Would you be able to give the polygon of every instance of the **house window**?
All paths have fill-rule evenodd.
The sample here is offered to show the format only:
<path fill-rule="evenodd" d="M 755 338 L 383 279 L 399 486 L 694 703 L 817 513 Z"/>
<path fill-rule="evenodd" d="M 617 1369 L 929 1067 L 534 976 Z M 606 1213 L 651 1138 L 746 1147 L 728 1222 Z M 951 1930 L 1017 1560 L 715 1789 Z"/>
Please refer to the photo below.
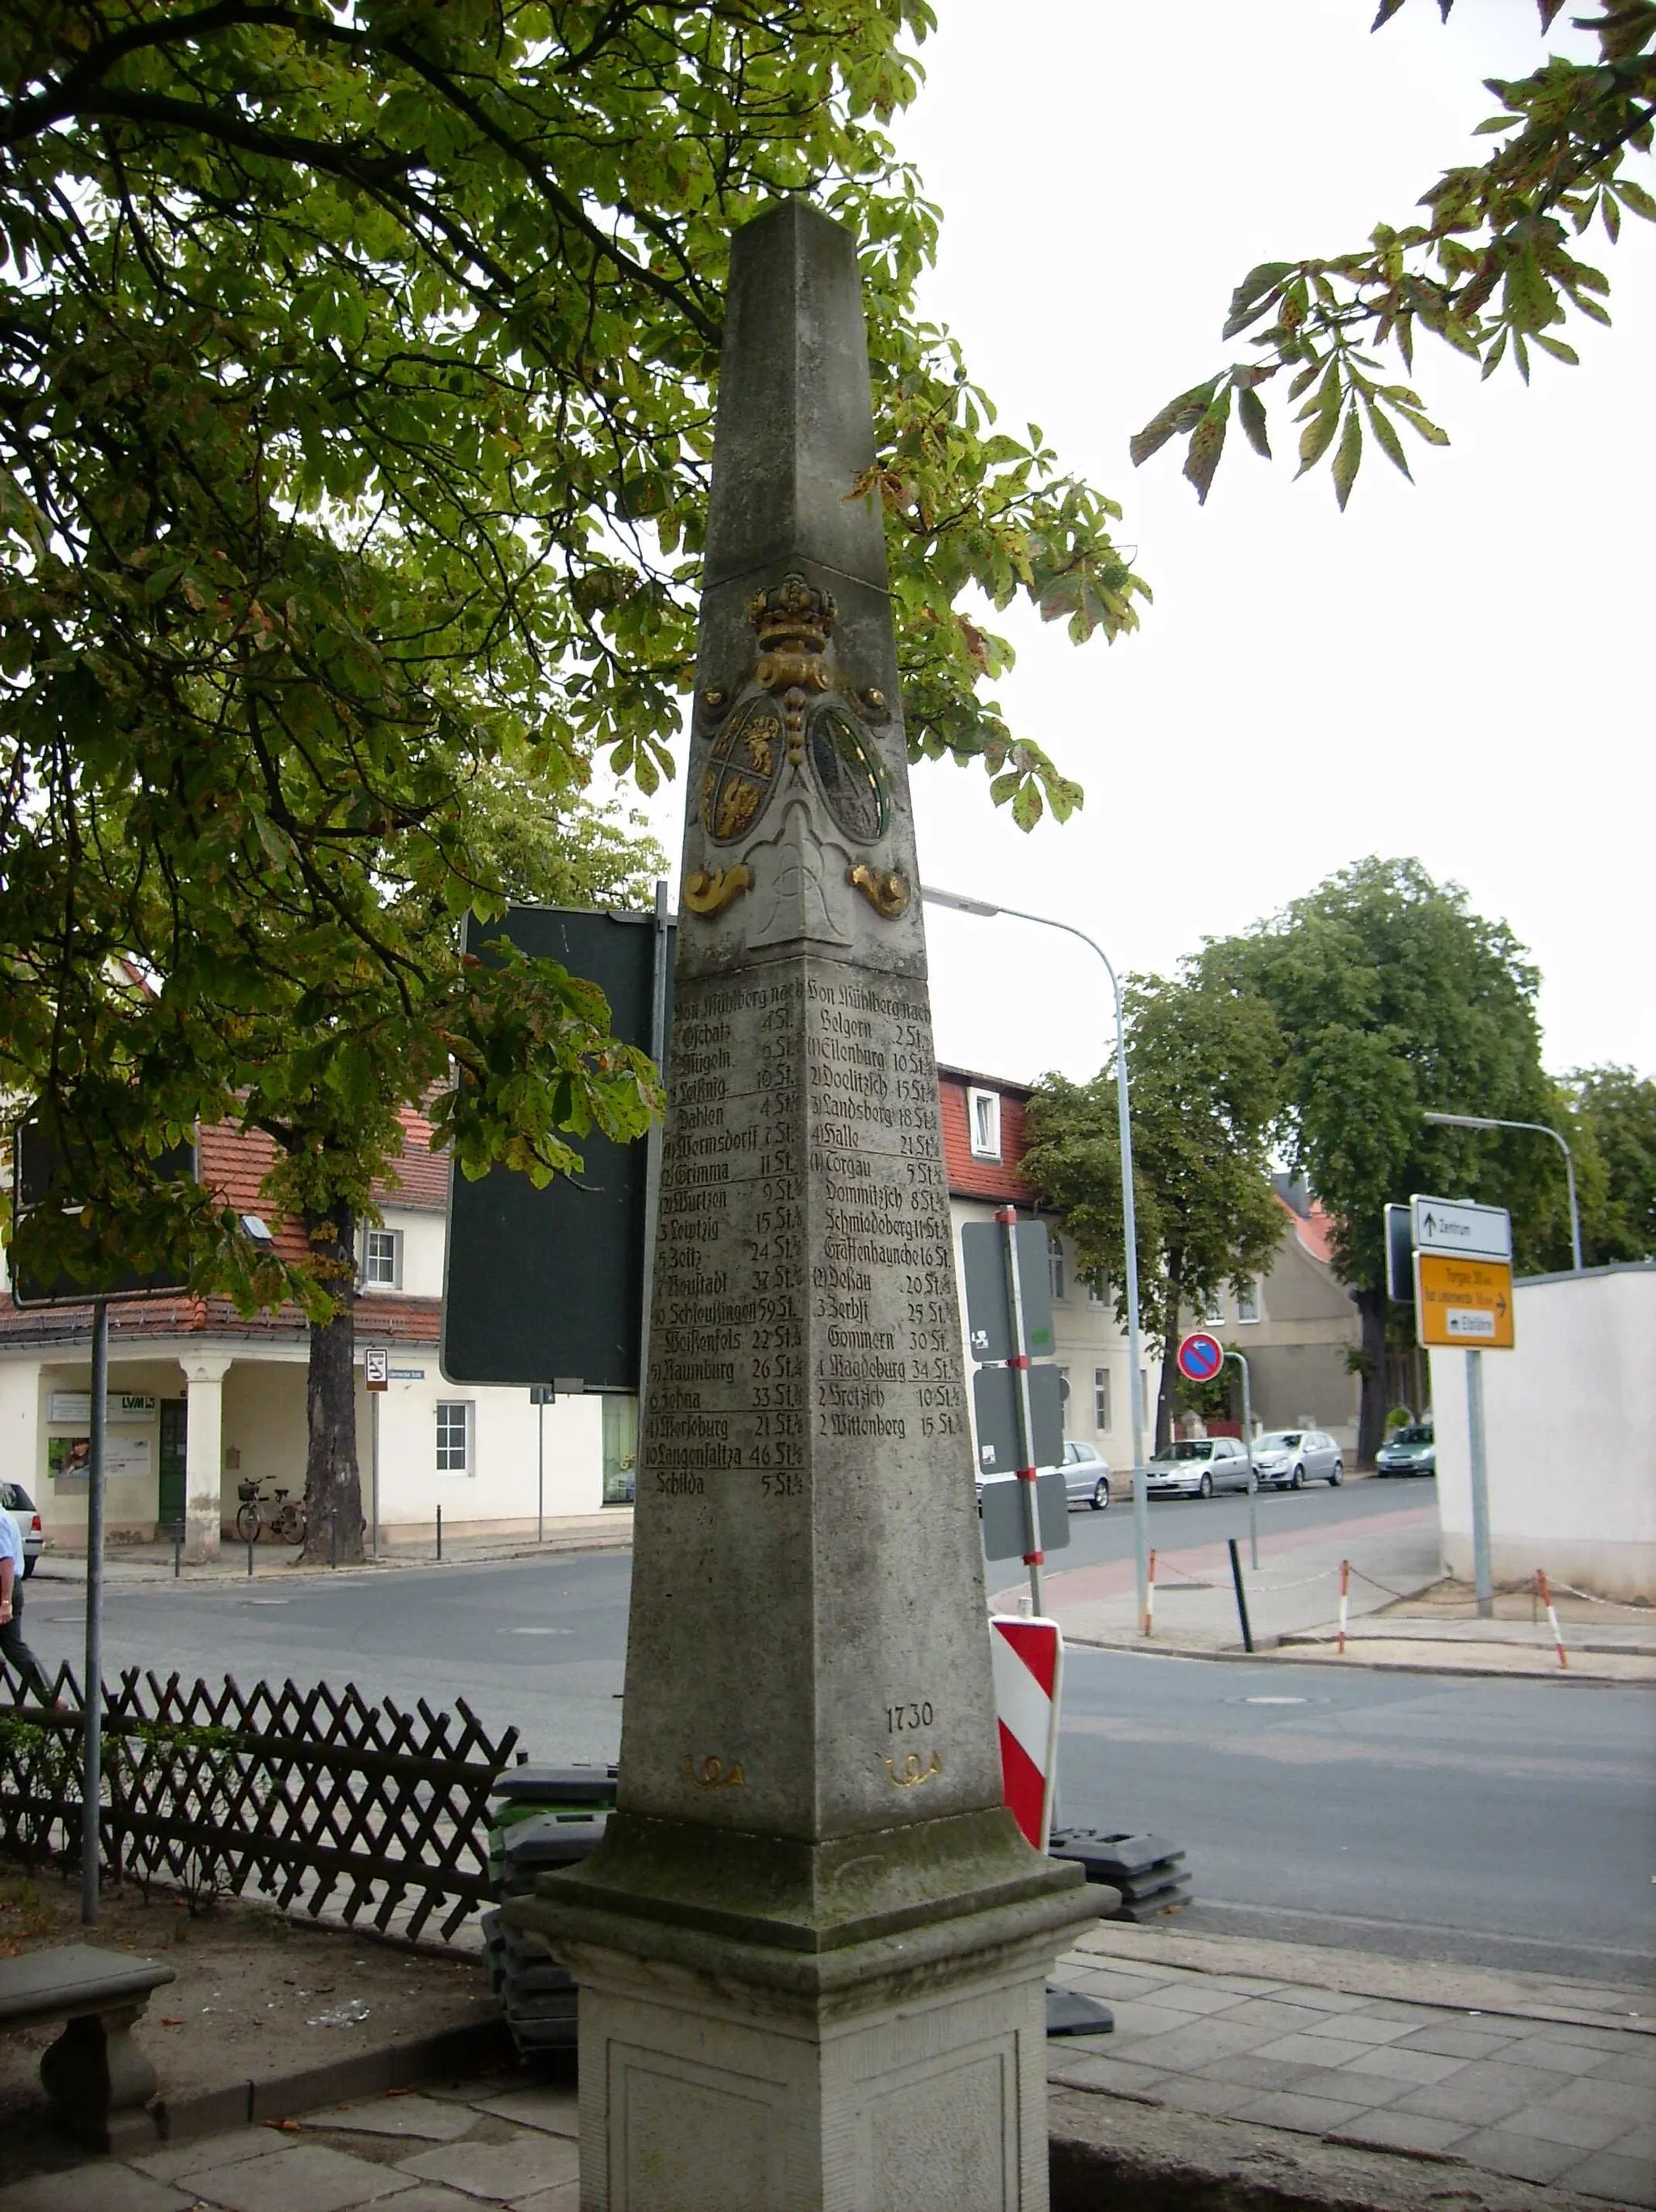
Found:
<path fill-rule="evenodd" d="M 1094 1369 L 1093 1380 L 1094 1401 L 1094 1427 L 1099 1433 L 1107 1431 L 1111 1428 L 1111 1373 L 1107 1367 L 1099 1367 Z"/>
<path fill-rule="evenodd" d="M 1064 1249 L 1062 1238 L 1055 1234 L 1050 1234 L 1048 1248 L 1051 1297 L 1056 1302 L 1066 1299 L 1066 1276 Z"/>
<path fill-rule="evenodd" d="M 999 1162 L 1002 1157 L 1000 1110 L 1002 1099 L 996 1091 L 971 1088 L 967 1094 L 970 1147 L 974 1157 Z"/>
<path fill-rule="evenodd" d="M 436 1433 L 436 1469 L 439 1474 L 466 1474 L 472 1472 L 472 1404 L 467 1401 L 438 1401 L 435 1407 Z"/>
<path fill-rule="evenodd" d="M 1199 1324 L 1204 1328 L 1212 1328 L 1221 1326 L 1225 1320 L 1225 1305 L 1222 1292 L 1215 1292 L 1196 1308 L 1196 1316 Z"/>
<path fill-rule="evenodd" d="M 1070 1370 L 1068 1365 L 1060 1365 L 1057 1370 L 1059 1381 L 1062 1433 L 1067 1436 L 1069 1431 L 1070 1388 Z"/>
<path fill-rule="evenodd" d="M 364 1233 L 361 1283 L 367 1288 L 399 1289 L 402 1277 L 402 1231 L 368 1227 Z"/>
<path fill-rule="evenodd" d="M 1087 1279 L 1089 1306 L 1102 1308 L 1110 1303 L 1110 1288 L 1108 1277 L 1101 1269 L 1090 1273 Z"/>
<path fill-rule="evenodd" d="M 1237 1291 L 1237 1319 L 1239 1323 L 1257 1322 L 1261 1317 L 1259 1285 L 1257 1279 L 1249 1279 Z"/>

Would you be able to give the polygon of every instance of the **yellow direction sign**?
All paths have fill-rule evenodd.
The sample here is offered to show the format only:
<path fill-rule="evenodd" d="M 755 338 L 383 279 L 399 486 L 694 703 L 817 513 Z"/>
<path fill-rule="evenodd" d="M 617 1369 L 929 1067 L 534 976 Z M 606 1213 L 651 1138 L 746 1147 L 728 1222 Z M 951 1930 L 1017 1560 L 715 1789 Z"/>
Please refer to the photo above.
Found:
<path fill-rule="evenodd" d="M 1511 1262 L 1417 1250 L 1415 1258 L 1418 1341 L 1424 1346 L 1482 1350 L 1515 1347 Z"/>

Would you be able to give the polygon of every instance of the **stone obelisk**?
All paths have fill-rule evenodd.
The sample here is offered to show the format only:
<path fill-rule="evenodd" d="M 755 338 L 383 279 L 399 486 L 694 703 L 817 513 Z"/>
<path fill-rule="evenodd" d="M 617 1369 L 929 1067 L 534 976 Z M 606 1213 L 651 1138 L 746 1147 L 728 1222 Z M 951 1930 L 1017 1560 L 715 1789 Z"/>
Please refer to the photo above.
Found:
<path fill-rule="evenodd" d="M 618 1805 L 600 1851 L 519 1909 L 581 1980 L 581 2205 L 591 2212 L 920 2212 L 1045 2206 L 1044 1976 L 1063 1934 L 1094 1910 L 1075 1869 L 1032 1853 L 1003 1808 L 901 707 L 878 500 L 855 492 L 874 459 L 869 372 L 854 240 L 804 202 L 788 201 L 735 238 L 719 395 L 691 749 L 648 1388 L 643 1409 Z"/>

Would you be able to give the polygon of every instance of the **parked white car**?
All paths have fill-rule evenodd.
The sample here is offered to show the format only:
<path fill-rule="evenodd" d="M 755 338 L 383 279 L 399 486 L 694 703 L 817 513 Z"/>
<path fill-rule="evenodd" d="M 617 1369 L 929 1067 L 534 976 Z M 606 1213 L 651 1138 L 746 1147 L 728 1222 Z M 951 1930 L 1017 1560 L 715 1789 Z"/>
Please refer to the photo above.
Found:
<path fill-rule="evenodd" d="M 1342 1483 L 1343 1469 L 1340 1449 L 1333 1437 L 1325 1432 L 1311 1429 L 1267 1432 L 1255 1441 L 1253 1454 L 1254 1468 L 1263 1486 L 1301 1488 L 1308 1480 L 1324 1480 L 1333 1487 Z"/>
<path fill-rule="evenodd" d="M 1238 1438 L 1222 1437 L 1176 1440 L 1163 1448 L 1145 1465 L 1146 1489 L 1148 1497 L 1180 1495 L 1209 1497 L 1218 1489 L 1247 1490 L 1252 1486 L 1245 1448 Z"/>

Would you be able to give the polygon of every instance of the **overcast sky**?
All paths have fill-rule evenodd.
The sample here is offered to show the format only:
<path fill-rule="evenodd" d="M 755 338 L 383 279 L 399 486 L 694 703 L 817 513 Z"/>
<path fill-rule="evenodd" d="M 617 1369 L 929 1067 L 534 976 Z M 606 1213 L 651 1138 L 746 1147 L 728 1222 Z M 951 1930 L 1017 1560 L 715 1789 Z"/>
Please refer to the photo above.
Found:
<path fill-rule="evenodd" d="M 1527 74 L 1544 55 L 1531 0 L 1460 0 L 1446 28 L 1426 0 L 1371 37 L 1372 0 L 1196 0 L 1147 9 L 1113 0 L 940 0 L 941 32 L 922 48 L 929 82 L 898 133 L 945 215 L 941 261 L 924 306 L 954 329 L 1010 428 L 1037 421 L 1068 465 L 1123 502 L 1123 536 L 1157 596 L 1135 637 L 1075 649 L 1060 628 L 1008 617 L 1020 663 L 997 691 L 1013 721 L 1087 786 L 1083 814 L 1025 837 L 989 805 L 982 771 L 923 765 L 912 784 L 927 880 L 1056 915 L 1090 930 L 1122 969 L 1167 971 L 1205 935 L 1239 929 L 1366 854 L 1411 854 L 1513 927 L 1540 967 L 1546 1060 L 1552 1069 L 1615 1060 L 1656 1073 L 1656 996 L 1647 979 L 1656 812 L 1653 808 L 1649 539 L 1656 454 L 1650 398 L 1656 334 L 1656 228 L 1629 217 L 1618 247 L 1597 235 L 1587 257 L 1610 275 L 1614 329 L 1572 325 L 1580 368 L 1541 361 L 1528 390 L 1505 368 L 1488 384 L 1429 337 L 1417 349 L 1415 384 L 1454 442 L 1444 452 L 1409 441 L 1414 489 L 1371 447 L 1343 518 L 1324 468 L 1300 483 L 1233 439 L 1205 510 L 1179 475 L 1183 443 L 1133 471 L 1127 440 L 1166 399 L 1243 351 L 1218 337 L 1232 285 L 1256 262 L 1357 246 L 1378 219 L 1400 222 L 1446 163 L 1489 151 L 1469 132 L 1495 105 L 1481 80 Z M 940 1056 L 1013 1079 L 1096 1069 L 1109 1024 L 1087 1006 L 1101 972 L 1085 949 L 1040 930 L 931 912 L 928 921 Z M 1295 442 L 1274 411 L 1279 454 Z"/>

